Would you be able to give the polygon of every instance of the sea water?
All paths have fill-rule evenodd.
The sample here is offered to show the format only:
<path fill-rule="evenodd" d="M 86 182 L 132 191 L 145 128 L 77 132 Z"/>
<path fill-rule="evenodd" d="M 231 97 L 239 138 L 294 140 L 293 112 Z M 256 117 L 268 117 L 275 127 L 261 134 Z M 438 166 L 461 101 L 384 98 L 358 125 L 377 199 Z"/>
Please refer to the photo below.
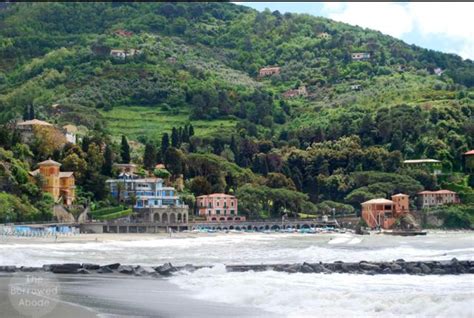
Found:
<path fill-rule="evenodd" d="M 134 240 L 132 234 L 129 241 L 114 241 L 79 243 L 43 243 L 0 244 L 0 265 L 37 266 L 48 263 L 85 262 L 104 264 L 115 262 L 126 264 L 157 265 L 168 262 L 178 265 L 190 264 L 199 265 L 216 265 L 212 268 L 199 270 L 193 273 L 181 272 L 167 281 L 183 290 L 194 299 L 236 306 L 250 307 L 280 316 L 295 317 L 339 317 L 343 316 L 370 317 L 474 317 L 474 275 L 419 276 L 407 275 L 306 274 L 300 273 L 292 274 L 271 271 L 263 272 L 226 273 L 224 264 L 249 264 L 344 261 L 348 262 L 369 261 L 390 261 L 402 258 L 407 261 L 426 260 L 448 260 L 454 257 L 464 260 L 474 260 L 474 234 L 470 232 L 439 232 L 417 237 L 402 237 L 378 235 L 360 236 L 349 234 L 262 234 L 255 233 L 235 234 L 200 234 L 193 237 L 181 237 Z"/>

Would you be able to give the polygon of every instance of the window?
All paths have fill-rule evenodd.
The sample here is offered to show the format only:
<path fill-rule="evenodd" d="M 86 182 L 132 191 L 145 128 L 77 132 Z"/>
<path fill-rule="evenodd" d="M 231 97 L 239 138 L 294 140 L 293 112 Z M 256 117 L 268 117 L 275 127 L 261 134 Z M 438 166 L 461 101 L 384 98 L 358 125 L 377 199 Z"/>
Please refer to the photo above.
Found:
<path fill-rule="evenodd" d="M 218 200 L 216 205 L 219 206 L 219 202 Z"/>
<path fill-rule="evenodd" d="M 233 208 L 234 204 L 234 201 L 231 201 L 231 205 Z"/>
<path fill-rule="evenodd" d="M 219 215 L 220 215 L 220 210 L 216 210 L 216 214 Z"/>
<path fill-rule="evenodd" d="M 234 215 L 235 211 L 234 210 L 230 210 L 230 215 Z"/>

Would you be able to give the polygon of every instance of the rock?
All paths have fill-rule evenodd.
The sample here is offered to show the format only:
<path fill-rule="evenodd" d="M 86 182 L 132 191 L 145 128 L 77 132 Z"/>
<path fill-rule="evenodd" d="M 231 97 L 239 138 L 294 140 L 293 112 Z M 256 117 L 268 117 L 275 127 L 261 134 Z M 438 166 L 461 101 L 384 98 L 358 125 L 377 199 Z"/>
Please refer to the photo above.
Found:
<path fill-rule="evenodd" d="M 51 270 L 53 273 L 66 274 L 76 274 L 78 271 L 82 266 L 81 264 L 77 263 L 66 263 L 64 264 L 52 265 Z"/>
<path fill-rule="evenodd" d="M 132 266 L 124 265 L 120 265 L 117 269 L 119 273 L 126 274 L 128 274 L 129 275 L 134 273 L 134 270 Z"/>
<path fill-rule="evenodd" d="M 354 273 L 359 272 L 359 264 L 357 263 L 343 263 L 345 264 L 341 264 L 341 271 L 345 273 Z"/>
<path fill-rule="evenodd" d="M 43 270 L 43 268 L 41 267 L 28 267 L 22 266 L 20 269 L 20 271 L 25 272 L 37 272 Z"/>
<path fill-rule="evenodd" d="M 446 272 L 444 269 L 436 268 L 433 271 L 432 269 L 432 274 L 438 275 L 442 275 L 447 273 Z"/>
<path fill-rule="evenodd" d="M 403 268 L 398 264 L 396 263 L 392 263 L 394 264 L 390 264 L 389 267 L 391 270 L 391 272 L 396 273 L 401 273 L 403 272 Z"/>
<path fill-rule="evenodd" d="M 174 268 L 172 264 L 170 263 L 166 263 L 161 266 L 155 268 L 156 272 L 157 272 L 161 275 L 165 276 L 169 276 L 170 275 L 178 269 Z"/>
<path fill-rule="evenodd" d="M 307 263 L 302 263 L 304 264 L 300 267 L 300 271 L 303 273 L 313 273 L 314 271 L 311 265 Z"/>
<path fill-rule="evenodd" d="M 379 265 L 378 265 L 371 263 L 361 262 L 360 264 L 359 262 L 359 267 L 364 270 L 367 271 L 372 271 L 379 272 L 381 270 Z"/>
<path fill-rule="evenodd" d="M 77 270 L 77 273 L 82 274 L 90 274 L 90 273 L 87 269 L 83 268 L 81 268 Z"/>
<path fill-rule="evenodd" d="M 469 273 L 474 274 L 474 266 L 470 267 L 468 271 Z"/>
<path fill-rule="evenodd" d="M 382 272 L 384 274 L 390 274 L 392 273 L 392 269 L 391 271 L 390 267 L 387 267 L 383 269 Z"/>
<path fill-rule="evenodd" d="M 394 262 L 399 263 L 405 263 L 405 260 L 403 259 L 398 259 Z"/>
<path fill-rule="evenodd" d="M 107 267 L 113 270 L 115 270 L 119 268 L 120 264 L 121 263 L 112 263 L 114 264 L 109 264 L 101 267 Z"/>
<path fill-rule="evenodd" d="M 85 263 L 83 265 L 82 263 L 82 267 L 85 269 L 90 270 L 98 270 L 100 267 L 100 265 L 96 264 Z"/>
<path fill-rule="evenodd" d="M 0 266 L 0 272 L 15 272 L 17 271 L 17 267 L 15 266 L 10 266 L 6 265 L 8 266 Z"/>
<path fill-rule="evenodd" d="M 432 271 L 430 267 L 423 263 L 421 263 L 419 267 L 420 267 L 421 271 L 425 274 L 430 274 Z"/>
<path fill-rule="evenodd" d="M 157 274 L 157 272 L 151 267 L 142 266 L 138 266 L 134 268 L 134 275 L 139 276 L 156 276 Z"/>
<path fill-rule="evenodd" d="M 309 264 L 312 268 L 314 273 L 322 273 L 329 272 L 322 264 L 316 263 L 312 263 L 314 264 Z"/>
<path fill-rule="evenodd" d="M 409 272 L 412 274 L 420 274 L 422 273 L 422 269 L 418 267 L 415 267 L 411 268 Z"/>
<path fill-rule="evenodd" d="M 102 266 L 104 267 L 100 267 L 98 271 L 97 269 L 97 273 L 101 274 L 108 273 L 113 273 L 113 270 L 110 268 L 106 266 Z"/>
<path fill-rule="evenodd" d="M 193 272 L 197 269 L 191 264 L 186 264 L 183 268 L 183 270 L 190 272 Z"/>

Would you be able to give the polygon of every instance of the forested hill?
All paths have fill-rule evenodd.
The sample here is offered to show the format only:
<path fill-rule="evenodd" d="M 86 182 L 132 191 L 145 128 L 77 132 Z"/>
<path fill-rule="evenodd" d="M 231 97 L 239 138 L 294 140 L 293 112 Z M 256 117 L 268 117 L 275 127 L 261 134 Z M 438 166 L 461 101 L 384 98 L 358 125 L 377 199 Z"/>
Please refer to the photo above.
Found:
<path fill-rule="evenodd" d="M 257 193 L 251 186 L 292 189 L 307 194 L 312 204 L 329 200 L 356 204 L 363 198 L 399 191 L 414 193 L 419 189 L 441 187 L 432 178 L 420 172 L 404 179 L 399 175 L 403 159 L 430 158 L 442 160 L 445 171 L 461 171 L 463 151 L 474 148 L 474 63 L 454 55 L 423 49 L 377 32 L 314 16 L 266 11 L 261 12 L 231 3 L 14 3 L 0 6 L 0 124 L 21 118 L 25 111 L 34 108 L 36 117 L 60 124 L 75 124 L 117 139 L 124 135 L 137 143 L 133 144 L 135 160 L 140 162 L 144 144 L 152 145 L 164 155 L 162 135 L 192 123 L 196 135 L 176 138 L 174 143 L 186 160 L 190 156 L 205 156 L 200 160 L 224 160 L 225 167 L 216 178 L 206 176 L 208 182 L 221 191 L 241 187 L 246 194 Z M 271 66 L 280 67 L 279 74 L 259 77 L 259 69 Z M 184 166 L 184 171 L 185 177 L 194 178 L 202 173 L 200 169 Z M 353 174 L 376 170 L 387 175 L 355 178 Z M 32 148 L 35 157 L 33 162 L 49 155 Z M 229 171 L 239 171 L 239 182 Z M 365 53 L 358 61 L 352 53 Z M 380 186 L 369 188 L 368 180 Z M 394 184 L 410 185 L 409 190 Z M 59 161 L 68 154 L 56 155 Z M 302 95 L 289 97 L 297 91 Z M 112 54 L 125 54 L 124 58 Z"/>

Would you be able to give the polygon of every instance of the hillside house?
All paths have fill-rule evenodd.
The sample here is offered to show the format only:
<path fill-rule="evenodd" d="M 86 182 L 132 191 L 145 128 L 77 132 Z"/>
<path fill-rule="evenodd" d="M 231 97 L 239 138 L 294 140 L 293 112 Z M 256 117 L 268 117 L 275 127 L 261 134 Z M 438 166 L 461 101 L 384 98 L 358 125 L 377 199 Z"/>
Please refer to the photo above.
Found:
<path fill-rule="evenodd" d="M 441 76 L 445 71 L 440 68 L 435 68 L 433 71 L 434 74 L 438 76 Z"/>
<path fill-rule="evenodd" d="M 198 196 L 196 199 L 196 205 L 198 209 L 200 216 L 206 217 L 207 221 L 214 222 L 239 221 L 245 221 L 245 216 L 238 216 L 238 201 L 235 196 L 222 193 L 212 193 L 214 194 Z"/>
<path fill-rule="evenodd" d="M 274 75 L 276 75 L 280 74 L 280 67 L 264 67 L 266 68 L 261 68 L 259 71 L 259 76 L 262 77 Z"/>
<path fill-rule="evenodd" d="M 320 32 L 322 33 L 318 33 L 317 37 L 321 39 L 323 39 L 327 40 L 331 38 L 331 35 L 326 32 Z"/>
<path fill-rule="evenodd" d="M 129 37 L 133 35 L 133 32 L 122 29 L 118 29 L 118 30 L 113 31 L 114 34 L 118 36 L 125 37 Z"/>
<path fill-rule="evenodd" d="M 399 193 L 400 194 L 393 195 L 390 200 L 383 198 L 372 199 L 362 203 L 362 217 L 370 228 L 378 228 L 389 229 L 393 227 L 397 220 L 399 218 L 409 213 L 409 196 L 405 194 Z"/>
<path fill-rule="evenodd" d="M 464 171 L 467 173 L 474 173 L 474 150 L 472 150 L 465 152 L 463 155 L 463 163 Z"/>
<path fill-rule="evenodd" d="M 118 169 L 119 177 L 120 178 L 128 178 L 132 179 L 137 177 L 136 175 L 137 169 L 137 165 L 132 163 L 122 164 L 115 163 L 113 166 L 117 171 Z"/>
<path fill-rule="evenodd" d="M 356 91 L 357 91 L 361 90 L 362 86 L 358 84 L 353 84 L 355 85 L 351 85 L 351 90 Z"/>
<path fill-rule="evenodd" d="M 370 59 L 371 56 L 370 53 L 364 52 L 356 52 L 351 54 L 351 57 L 353 61 L 362 61 Z"/>
<path fill-rule="evenodd" d="M 421 169 L 429 172 L 435 175 L 439 175 L 442 174 L 442 165 L 441 161 L 433 159 L 416 159 L 412 160 L 405 160 L 403 161 L 403 165 L 408 168 L 417 169 Z"/>
<path fill-rule="evenodd" d="M 459 198 L 456 192 L 448 190 L 439 190 L 437 191 L 423 191 L 418 193 L 418 201 L 420 208 L 424 208 L 435 207 L 450 204 L 459 204 L 460 202 Z"/>
<path fill-rule="evenodd" d="M 127 50 L 121 49 L 112 49 L 110 52 L 110 56 L 117 58 L 124 59 L 128 57 L 132 57 L 141 53 L 141 51 L 136 49 L 131 49 Z"/>
<path fill-rule="evenodd" d="M 38 169 L 29 173 L 32 178 L 39 175 L 43 178 L 42 190 L 51 194 L 56 202 L 66 205 L 72 205 L 75 199 L 75 180 L 73 172 L 61 172 L 60 169 L 61 164 L 51 159 L 38 163 Z"/>
<path fill-rule="evenodd" d="M 74 125 L 69 124 L 62 127 L 63 131 L 63 132 L 65 135 L 67 142 L 74 144 L 77 142 L 77 136 L 78 128 Z"/>
<path fill-rule="evenodd" d="M 35 129 L 37 127 L 45 127 L 48 129 L 54 129 L 53 125 L 47 122 L 41 120 L 35 119 L 31 120 L 29 120 L 17 123 L 16 127 L 19 131 L 23 142 L 28 143 L 32 141 L 34 137 Z"/>
<path fill-rule="evenodd" d="M 296 89 L 292 89 L 287 91 L 283 93 L 283 97 L 286 98 L 292 98 L 302 96 L 306 97 L 308 95 L 307 90 L 305 86 L 300 86 L 300 87 Z"/>

